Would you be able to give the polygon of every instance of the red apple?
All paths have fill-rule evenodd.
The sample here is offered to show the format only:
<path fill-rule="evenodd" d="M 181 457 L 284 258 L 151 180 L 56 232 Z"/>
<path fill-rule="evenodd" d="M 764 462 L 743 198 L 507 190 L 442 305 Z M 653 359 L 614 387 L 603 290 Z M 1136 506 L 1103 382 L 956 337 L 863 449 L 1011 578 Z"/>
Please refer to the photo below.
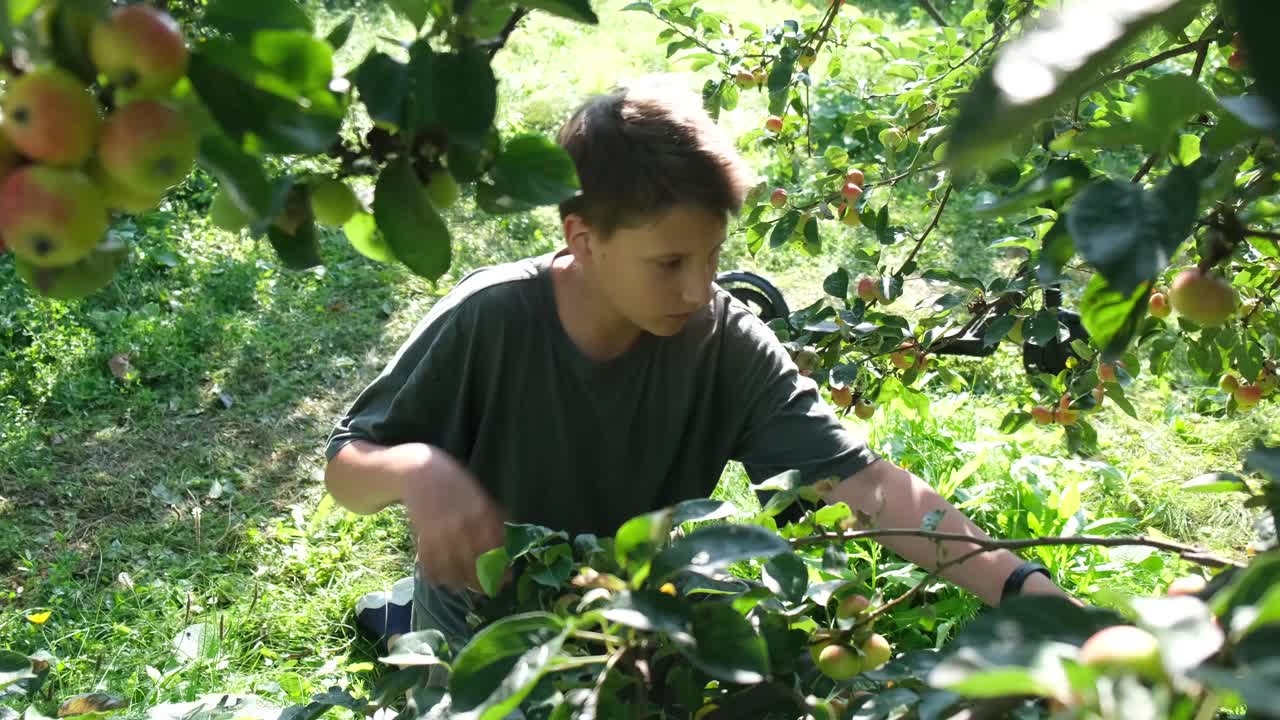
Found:
<path fill-rule="evenodd" d="M 788 194 L 784 188 L 775 188 L 770 195 L 770 204 L 775 208 L 782 208 L 787 204 Z"/>

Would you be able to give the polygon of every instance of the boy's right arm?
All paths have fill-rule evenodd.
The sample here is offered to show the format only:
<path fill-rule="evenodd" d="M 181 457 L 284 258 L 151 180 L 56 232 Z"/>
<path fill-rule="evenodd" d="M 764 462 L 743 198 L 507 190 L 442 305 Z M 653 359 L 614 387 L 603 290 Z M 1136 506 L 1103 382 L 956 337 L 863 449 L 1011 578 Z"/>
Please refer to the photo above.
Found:
<path fill-rule="evenodd" d="M 403 503 L 415 534 L 415 543 L 424 574 L 432 582 L 458 590 L 465 588 L 480 589 L 474 562 L 480 554 L 504 542 L 504 520 L 501 510 L 471 473 L 444 451 L 423 443 L 409 443 L 386 446 L 363 440 L 354 440 L 343 447 L 326 465 L 325 487 L 338 503 L 355 513 L 372 514 L 396 502 Z"/>

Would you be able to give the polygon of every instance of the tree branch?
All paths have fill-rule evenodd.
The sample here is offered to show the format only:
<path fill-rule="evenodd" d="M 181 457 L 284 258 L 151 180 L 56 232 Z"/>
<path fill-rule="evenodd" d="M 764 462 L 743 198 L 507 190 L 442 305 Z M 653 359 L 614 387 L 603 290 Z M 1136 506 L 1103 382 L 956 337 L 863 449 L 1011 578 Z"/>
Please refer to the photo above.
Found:
<path fill-rule="evenodd" d="M 1280 240 L 1280 232 L 1265 231 L 1258 229 L 1252 229 L 1246 228 L 1245 234 L 1249 236 L 1259 237 L 1276 240 Z"/>
<path fill-rule="evenodd" d="M 917 0 L 917 2 L 933 19 L 939 26 L 945 27 L 949 26 L 945 19 L 937 9 L 931 4 L 930 0 Z"/>
<path fill-rule="evenodd" d="M 935 169 L 939 167 L 941 163 L 932 163 L 916 168 L 910 169 L 896 176 L 877 182 L 867 183 L 866 188 L 871 188 L 885 186 L 887 185 L 892 186 L 905 179 L 915 174 Z"/>
<path fill-rule="evenodd" d="M 1215 36 L 1214 32 L 1220 20 L 1216 17 L 1206 28 L 1198 39 L 1188 47 L 1196 51 L 1197 55 L 1191 75 L 1193 80 L 1198 80 L 1202 72 L 1207 56 L 1210 44 Z M 1131 180 L 1135 184 L 1141 181 L 1151 170 L 1160 157 L 1159 151 L 1152 154 Z M 1159 55 L 1144 62 L 1150 63 L 1146 67 L 1157 63 L 1149 62 L 1161 57 Z"/>
<path fill-rule="evenodd" d="M 1200 39 L 1198 41 L 1163 52 L 1145 60 L 1122 67 L 1116 71 L 1104 76 L 1090 86 L 1090 89 L 1125 77 L 1133 73 L 1153 66 L 1169 59 L 1197 51 L 1200 46 Z"/>
<path fill-rule="evenodd" d="M 1244 563 L 1214 555 L 1205 548 L 1151 538 L 1145 536 L 1129 537 L 1082 535 L 1074 536 L 1052 536 L 1007 540 L 989 540 L 959 533 L 949 533 L 925 530 L 917 528 L 888 528 L 857 531 L 821 533 L 791 540 L 792 546 L 804 546 L 837 540 L 874 539 L 882 537 L 919 537 L 943 542 L 954 541 L 974 545 L 977 549 L 946 563 L 942 567 L 960 563 L 974 555 L 989 551 L 1025 549 L 1030 547 L 1084 545 L 1110 547 L 1145 546 L 1174 553 L 1189 561 L 1210 567 L 1245 567 Z"/>
<path fill-rule="evenodd" d="M 902 273 L 907 266 L 911 264 L 925 241 L 932 231 L 939 223 L 940 217 L 946 206 L 954 186 L 949 184 L 946 189 L 940 204 L 930 223 L 921 236 L 907 258 L 903 263 L 898 272 Z"/>
<path fill-rule="evenodd" d="M 489 47 L 489 56 L 491 59 L 503 48 L 521 20 L 529 13 L 528 9 L 522 7 L 516 9 L 502 29 L 495 43 Z"/>

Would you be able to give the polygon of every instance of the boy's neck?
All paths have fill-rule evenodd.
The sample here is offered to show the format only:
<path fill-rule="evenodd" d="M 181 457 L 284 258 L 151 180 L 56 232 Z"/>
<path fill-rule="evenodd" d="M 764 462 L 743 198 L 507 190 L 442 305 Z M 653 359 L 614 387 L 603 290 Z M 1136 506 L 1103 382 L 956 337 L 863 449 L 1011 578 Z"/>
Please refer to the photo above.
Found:
<path fill-rule="evenodd" d="M 624 355 L 642 335 L 642 330 L 616 312 L 599 292 L 571 253 L 564 252 L 556 254 L 551 266 L 551 279 L 558 318 L 568 337 L 585 356 L 596 362 L 606 362 Z"/>

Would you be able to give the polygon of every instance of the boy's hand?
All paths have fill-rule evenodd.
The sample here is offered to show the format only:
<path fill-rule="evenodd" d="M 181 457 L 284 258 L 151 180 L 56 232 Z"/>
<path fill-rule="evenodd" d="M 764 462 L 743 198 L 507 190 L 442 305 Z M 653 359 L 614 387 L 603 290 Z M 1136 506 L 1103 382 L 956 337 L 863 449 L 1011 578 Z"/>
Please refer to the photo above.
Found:
<path fill-rule="evenodd" d="M 403 490 L 402 500 L 415 533 L 417 551 L 424 576 L 431 582 L 459 591 L 469 588 L 478 591 L 480 587 L 476 572 L 476 560 L 479 555 L 505 543 L 504 514 L 476 479 L 467 469 L 443 452 L 437 450 L 430 453 L 421 472 L 408 482 Z"/>

